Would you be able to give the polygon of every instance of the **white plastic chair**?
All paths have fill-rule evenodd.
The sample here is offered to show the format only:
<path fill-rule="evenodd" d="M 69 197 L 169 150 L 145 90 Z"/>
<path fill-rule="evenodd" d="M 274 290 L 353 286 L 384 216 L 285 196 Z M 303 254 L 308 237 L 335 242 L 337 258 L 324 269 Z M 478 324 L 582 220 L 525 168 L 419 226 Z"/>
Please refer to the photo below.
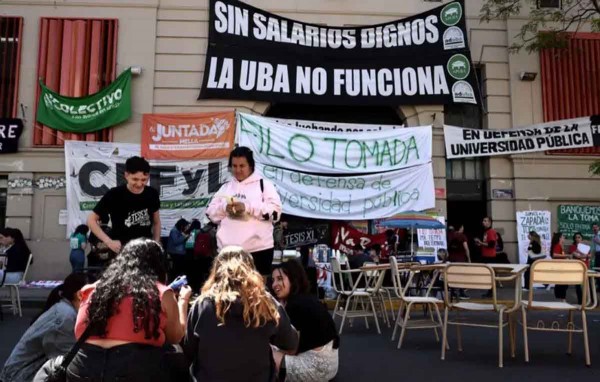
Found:
<path fill-rule="evenodd" d="M 386 270 L 377 269 L 370 271 L 364 271 L 364 278 L 366 283 L 366 287 L 368 291 L 373 293 L 376 298 L 374 299 L 375 305 L 380 311 L 383 319 L 389 328 L 391 324 L 389 319 L 386 301 L 388 301 L 393 313 L 393 307 L 390 292 L 382 285 L 386 275 L 381 275 L 381 271 L 385 274 Z M 365 262 L 362 267 L 377 266 L 378 264 L 371 262 Z M 381 276 L 382 283 L 378 285 Z"/>
<path fill-rule="evenodd" d="M 26 278 L 31 264 L 33 260 L 33 256 L 34 255 L 30 254 L 28 260 L 27 265 L 23 273 L 22 279 L 15 283 L 3 283 L 0 288 L 8 288 L 10 295 L 11 303 L 3 306 L 11 308 L 14 316 L 18 313 L 19 317 L 22 317 L 22 310 L 20 296 L 19 287 L 26 283 Z"/>
<path fill-rule="evenodd" d="M 337 315 L 342 317 L 339 332 L 341 336 L 346 318 L 364 317 L 367 329 L 369 328 L 368 321 L 368 317 L 373 317 L 378 333 L 381 334 L 376 311 L 375 304 L 373 299 L 378 294 L 377 290 L 383 282 L 383 277 L 384 273 L 381 273 L 373 289 L 369 288 L 358 288 L 364 272 L 358 269 L 352 270 L 342 270 L 338 258 L 331 258 L 332 274 L 332 281 L 334 289 L 337 294 L 336 302 L 333 314 L 333 319 Z M 339 308 L 340 302 L 342 296 L 346 297 L 345 305 L 341 313 Z M 359 274 L 357 279 L 353 281 L 352 274 Z M 346 276 L 348 281 L 344 282 Z M 352 310 L 350 308 L 352 302 Z"/>

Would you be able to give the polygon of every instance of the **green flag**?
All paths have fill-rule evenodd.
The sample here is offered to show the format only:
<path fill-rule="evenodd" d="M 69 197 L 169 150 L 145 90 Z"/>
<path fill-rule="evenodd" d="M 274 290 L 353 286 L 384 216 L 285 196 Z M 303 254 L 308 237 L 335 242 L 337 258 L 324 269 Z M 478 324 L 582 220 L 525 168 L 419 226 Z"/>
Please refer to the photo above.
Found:
<path fill-rule="evenodd" d="M 62 96 L 50 90 L 40 82 L 41 92 L 38 106 L 37 121 L 45 125 L 60 131 L 72 133 L 89 133 L 113 126 L 129 119 L 131 115 L 131 72 L 128 68 L 109 86 L 94 94 L 79 98 Z"/>

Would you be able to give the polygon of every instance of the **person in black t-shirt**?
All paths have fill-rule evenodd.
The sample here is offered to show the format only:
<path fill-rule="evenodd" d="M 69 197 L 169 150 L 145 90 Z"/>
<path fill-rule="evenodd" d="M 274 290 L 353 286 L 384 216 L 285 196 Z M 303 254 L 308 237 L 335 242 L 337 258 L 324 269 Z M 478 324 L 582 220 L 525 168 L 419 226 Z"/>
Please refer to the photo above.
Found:
<path fill-rule="evenodd" d="M 311 382 L 328 381 L 334 378 L 338 370 L 339 360 L 338 355 L 339 339 L 334 322 L 326 307 L 314 296 L 309 293 L 309 285 L 306 274 L 301 264 L 295 260 L 290 260 L 274 267 L 272 274 L 272 290 L 280 303 L 284 306 L 292 324 L 300 333 L 299 345 L 295 355 L 286 355 L 277 351 L 273 353 L 276 363 L 284 356 L 283 364 L 286 370 L 286 382 Z"/>
<path fill-rule="evenodd" d="M 115 253 L 119 253 L 122 247 L 130 241 L 137 238 L 149 238 L 159 242 L 161 229 L 159 211 L 160 203 L 158 191 L 146 185 L 149 179 L 150 165 L 143 157 L 134 156 L 127 160 L 125 166 L 125 173 L 126 185 L 114 187 L 104 195 L 88 218 L 87 224 L 93 233 Z M 101 229 L 99 221 L 105 219 L 110 216 L 112 228 L 110 237 Z"/>

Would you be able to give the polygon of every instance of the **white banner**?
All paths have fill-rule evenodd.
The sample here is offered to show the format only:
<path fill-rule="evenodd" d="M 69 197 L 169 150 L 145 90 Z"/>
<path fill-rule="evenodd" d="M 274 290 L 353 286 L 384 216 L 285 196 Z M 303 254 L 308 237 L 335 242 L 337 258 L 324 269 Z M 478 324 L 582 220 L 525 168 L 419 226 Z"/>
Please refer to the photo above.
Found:
<path fill-rule="evenodd" d="M 125 182 L 123 177 L 125 161 L 131 156 L 140 155 L 140 144 L 65 141 L 65 161 L 67 184 L 67 203 L 68 215 L 67 238 L 79 224 L 85 224 L 87 217 L 101 198 L 109 189 Z M 160 213 L 161 219 L 161 235 L 166 237 L 179 218 L 204 220 L 205 209 L 214 193 L 219 189 L 220 185 L 228 180 L 230 175 L 227 169 L 227 159 L 210 161 L 151 161 L 150 186 L 159 190 L 161 205 Z"/>
<path fill-rule="evenodd" d="M 447 238 L 446 229 L 445 228 L 441 229 L 417 229 L 418 241 L 418 246 L 424 248 L 434 248 L 436 252 L 440 249 L 444 249 L 447 250 Z M 436 216 L 435 218 L 443 224 L 446 225 L 445 218 L 442 216 Z"/>
<path fill-rule="evenodd" d="M 550 211 L 518 211 L 516 214 L 517 224 L 517 228 L 519 255 L 519 262 L 523 264 L 527 263 L 528 257 L 527 249 L 529 245 L 529 241 L 528 236 L 529 232 L 534 231 L 540 235 L 542 247 L 542 251 L 541 254 L 545 254 L 548 258 L 550 253 L 551 238 L 552 234 L 551 229 L 551 215 Z"/>
<path fill-rule="evenodd" d="M 238 113 L 237 126 L 237 140 L 241 146 L 246 146 L 252 149 L 256 162 L 267 165 L 280 166 L 290 169 L 314 173 L 346 174 L 384 172 L 431 162 L 432 156 L 432 126 L 411 128 L 365 131 L 364 125 L 356 125 L 356 129 L 363 131 L 350 134 L 347 130 L 335 131 L 310 130 L 277 122 L 270 118 Z"/>
<path fill-rule="evenodd" d="M 256 169 L 276 185 L 283 205 L 283 212 L 292 215 L 313 218 L 336 220 L 357 220 L 383 218 L 407 211 L 420 211 L 435 207 L 435 197 L 432 167 L 431 163 L 379 174 L 342 176 L 315 175 L 256 163 Z"/>
<path fill-rule="evenodd" d="M 444 125 L 444 135 L 447 159 L 458 158 L 500 155 L 509 155 L 560 149 L 580 148 L 593 146 L 593 141 L 590 117 L 557 121 L 520 128 L 502 130 L 480 129 L 470 129 L 452 126 Z"/>

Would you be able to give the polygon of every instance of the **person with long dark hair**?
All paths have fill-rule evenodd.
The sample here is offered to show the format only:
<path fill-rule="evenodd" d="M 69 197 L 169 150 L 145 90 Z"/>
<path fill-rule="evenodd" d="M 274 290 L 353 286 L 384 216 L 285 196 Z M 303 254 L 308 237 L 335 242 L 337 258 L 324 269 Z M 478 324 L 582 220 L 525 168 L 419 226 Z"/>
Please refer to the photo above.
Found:
<path fill-rule="evenodd" d="M 310 292 L 309 283 L 304 268 L 297 260 L 289 260 L 274 267 L 272 274 L 272 289 L 279 302 L 284 306 L 292 324 L 300 333 L 299 345 L 297 351 L 290 356 L 276 350 L 274 354 L 276 362 L 283 358 L 286 371 L 286 381 L 293 382 L 315 382 L 328 381 L 334 378 L 337 373 L 339 361 L 338 355 L 339 339 L 334 322 L 326 307 Z"/>
<path fill-rule="evenodd" d="M 226 381 L 230 382 L 255 381 L 274 382 L 276 378 L 276 368 L 271 351 L 271 344 L 285 351 L 294 352 L 298 344 L 298 335 L 290 323 L 286 312 L 267 291 L 262 277 L 255 269 L 252 257 L 242 247 L 225 247 L 215 259 L 211 273 L 189 315 L 186 336 L 184 342 L 184 352 L 193 365 L 190 370 L 194 381 L 211 382 Z"/>
<path fill-rule="evenodd" d="M 527 249 L 527 264 L 530 266 L 537 260 L 545 257 L 546 255 L 542 253 L 541 240 L 539 234 L 535 231 L 529 231 L 528 237 L 530 241 L 529 245 Z M 524 289 L 528 290 L 529 286 L 530 276 L 530 268 L 528 268 L 524 275 Z"/>
<path fill-rule="evenodd" d="M 75 342 L 74 328 L 81 299 L 80 289 L 87 283 L 87 277 L 80 273 L 71 273 L 64 281 L 51 292 L 42 311 L 18 342 L 5 364 L 0 376 L 0 380 L 7 382 L 28 382 L 32 380 L 38 370 L 47 360 L 67 353 Z"/>
<path fill-rule="evenodd" d="M 24 238 L 22 233 L 19 229 L 11 228 L 5 228 L 0 231 L 0 237 L 2 240 L 2 244 L 7 248 L 4 254 L 6 260 L 4 266 L 4 271 L 0 263 L 0 286 L 4 283 L 19 283 L 22 279 L 27 266 L 28 260 L 31 252 Z"/>
<path fill-rule="evenodd" d="M 213 198 L 208 207 L 206 213 L 211 222 L 218 224 L 217 238 L 219 250 L 227 246 L 240 246 L 252 255 L 257 270 L 264 276 L 270 275 L 274 252 L 273 222 L 278 220 L 281 214 L 282 205 L 280 198 L 274 185 L 255 171 L 255 163 L 252 151 L 247 147 L 242 146 L 234 149 L 230 154 L 228 166 L 233 176 L 231 180 L 223 185 Z"/>
<path fill-rule="evenodd" d="M 67 369 L 67 381 L 74 382 L 101 379 L 106 382 L 125 380 L 129 382 L 142 381 L 161 381 L 165 377 L 161 365 L 164 344 L 178 344 L 185 333 L 186 318 L 191 290 L 188 286 L 182 288 L 177 301 L 174 291 L 166 286 L 166 273 L 161 246 L 154 241 L 146 239 L 136 239 L 129 242 L 103 273 L 99 281 L 82 289 L 82 303 L 77 318 L 75 333 L 78 339 L 85 333 L 88 337 Z"/>
<path fill-rule="evenodd" d="M 85 265 L 85 250 L 87 246 L 88 240 L 87 236 L 89 229 L 87 225 L 82 224 L 78 226 L 70 237 L 70 255 L 69 259 L 72 267 L 72 272 L 78 272 L 82 271 Z"/>

